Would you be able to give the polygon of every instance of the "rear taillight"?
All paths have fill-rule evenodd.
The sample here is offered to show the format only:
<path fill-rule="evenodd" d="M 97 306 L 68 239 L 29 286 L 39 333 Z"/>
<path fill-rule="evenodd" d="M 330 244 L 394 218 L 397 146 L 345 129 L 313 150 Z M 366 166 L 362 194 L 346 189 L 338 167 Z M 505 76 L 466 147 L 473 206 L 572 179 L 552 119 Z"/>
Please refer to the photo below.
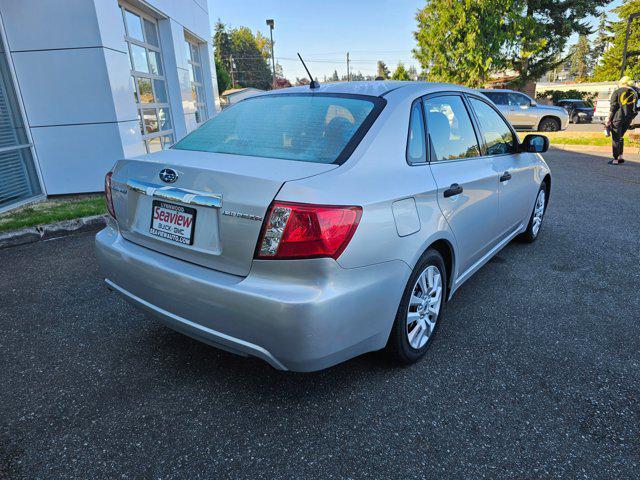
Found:
<path fill-rule="evenodd" d="M 109 214 L 115 219 L 116 217 L 113 205 L 111 182 L 112 172 L 108 172 L 105 177 L 105 200 Z"/>
<path fill-rule="evenodd" d="M 284 202 L 274 202 L 269 210 L 258 241 L 255 258 L 260 259 L 292 259 L 326 257 L 337 259 L 344 250 L 353 236 L 360 220 L 363 208 L 356 206 L 339 206 L 303 204 Z"/>

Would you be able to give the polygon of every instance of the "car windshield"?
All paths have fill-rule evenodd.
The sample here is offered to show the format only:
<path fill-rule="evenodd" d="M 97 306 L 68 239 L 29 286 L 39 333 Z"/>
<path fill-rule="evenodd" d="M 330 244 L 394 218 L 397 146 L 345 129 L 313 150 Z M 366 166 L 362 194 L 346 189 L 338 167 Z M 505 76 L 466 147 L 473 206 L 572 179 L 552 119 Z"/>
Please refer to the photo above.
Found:
<path fill-rule="evenodd" d="M 244 100 L 226 109 L 174 145 L 174 149 L 200 151 L 323 163 L 339 163 L 351 140 L 363 134 L 359 130 L 375 112 L 376 103 L 382 100 L 374 97 L 321 95 L 317 94 L 282 94 L 258 96 Z"/>

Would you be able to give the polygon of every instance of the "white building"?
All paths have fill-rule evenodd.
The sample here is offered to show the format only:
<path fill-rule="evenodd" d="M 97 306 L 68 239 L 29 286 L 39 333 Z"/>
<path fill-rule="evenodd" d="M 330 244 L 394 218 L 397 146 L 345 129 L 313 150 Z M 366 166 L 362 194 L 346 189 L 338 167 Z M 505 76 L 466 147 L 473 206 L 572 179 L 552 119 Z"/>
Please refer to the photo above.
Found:
<path fill-rule="evenodd" d="M 102 191 L 104 175 L 120 157 L 137 155 L 165 148 L 212 115 L 219 107 L 211 44 L 211 21 L 205 0 L 0 0 L 0 212 L 40 196 Z"/>

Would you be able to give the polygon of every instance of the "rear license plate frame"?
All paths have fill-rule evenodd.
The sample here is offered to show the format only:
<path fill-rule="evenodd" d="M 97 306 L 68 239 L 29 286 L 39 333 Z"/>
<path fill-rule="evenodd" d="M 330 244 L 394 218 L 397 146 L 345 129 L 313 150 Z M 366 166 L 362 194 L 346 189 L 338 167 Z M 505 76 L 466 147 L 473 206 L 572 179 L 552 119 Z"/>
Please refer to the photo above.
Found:
<path fill-rule="evenodd" d="M 153 200 L 152 205 L 149 232 L 153 236 L 167 240 L 174 244 L 191 246 L 194 242 L 197 214 L 197 209 L 161 200 Z M 165 210 L 172 210 L 181 213 L 190 214 L 192 219 L 190 227 L 190 234 L 189 238 L 179 234 L 156 229 L 154 226 L 154 218 L 156 210 L 156 206 Z"/>

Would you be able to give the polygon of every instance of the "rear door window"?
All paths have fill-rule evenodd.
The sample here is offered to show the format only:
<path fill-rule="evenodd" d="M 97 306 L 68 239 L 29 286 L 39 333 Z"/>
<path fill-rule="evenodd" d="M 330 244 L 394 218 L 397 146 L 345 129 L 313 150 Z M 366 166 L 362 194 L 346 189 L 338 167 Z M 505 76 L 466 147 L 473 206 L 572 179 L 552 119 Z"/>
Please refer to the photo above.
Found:
<path fill-rule="evenodd" d="M 224 110 L 174 145 L 174 149 L 200 151 L 323 163 L 342 163 L 365 133 L 386 102 L 382 98 L 356 95 L 345 96 L 313 94 L 282 94 L 252 97 Z"/>
<path fill-rule="evenodd" d="M 467 110 L 461 97 L 457 95 L 448 95 L 429 98 L 424 101 L 424 108 L 432 156 L 432 160 L 441 161 L 476 157 L 480 155 L 480 151 L 474 129 Z"/>
<path fill-rule="evenodd" d="M 471 105 L 476 114 L 485 143 L 487 155 L 496 155 L 512 153 L 516 153 L 516 140 L 514 135 L 509 127 L 497 112 L 488 104 L 476 98 L 470 98 Z"/>

